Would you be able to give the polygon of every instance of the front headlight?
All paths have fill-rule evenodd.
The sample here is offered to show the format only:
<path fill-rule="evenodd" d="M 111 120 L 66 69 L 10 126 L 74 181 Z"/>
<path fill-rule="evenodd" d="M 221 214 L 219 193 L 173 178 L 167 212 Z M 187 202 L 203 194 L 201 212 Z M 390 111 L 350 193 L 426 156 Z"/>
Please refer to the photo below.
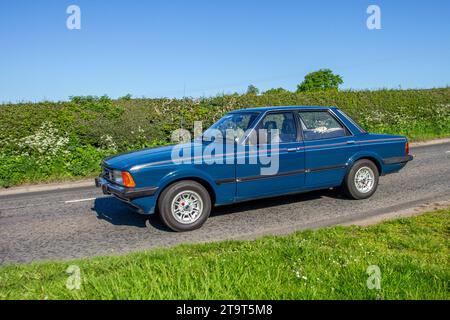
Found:
<path fill-rule="evenodd" d="M 111 177 L 113 182 L 120 185 L 124 185 L 123 184 L 122 172 L 117 170 L 113 170 L 112 173 L 112 177 Z"/>
<path fill-rule="evenodd" d="M 130 188 L 134 188 L 136 185 L 130 173 L 125 171 L 113 170 L 112 172 L 112 176 L 111 178 L 113 182 L 122 186 L 128 187 Z"/>

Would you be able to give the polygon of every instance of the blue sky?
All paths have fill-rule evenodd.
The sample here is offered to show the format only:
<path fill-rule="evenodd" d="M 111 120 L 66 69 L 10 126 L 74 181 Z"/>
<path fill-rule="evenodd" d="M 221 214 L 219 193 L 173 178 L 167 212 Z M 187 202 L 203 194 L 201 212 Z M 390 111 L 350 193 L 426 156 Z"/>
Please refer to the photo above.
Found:
<path fill-rule="evenodd" d="M 129 93 L 136 97 L 156 97 L 207 96 L 225 92 L 244 92 L 249 83 L 263 90 L 279 86 L 293 91 L 306 73 L 322 68 L 330 68 L 344 78 L 343 88 L 362 89 L 391 88 L 426 88 L 450 85 L 450 1 L 378 0 L 307 1 L 223 0 L 184 1 L 100 0 L 40 0 L 1 0 L 0 8 L 0 102 L 21 101 L 64 100 L 73 95 L 107 95 L 117 97 Z M 382 30 L 368 30 L 366 26 L 367 8 L 371 3 L 381 7 Z M 76 3 L 81 9 L 81 30 L 66 29 L 67 7 Z"/>

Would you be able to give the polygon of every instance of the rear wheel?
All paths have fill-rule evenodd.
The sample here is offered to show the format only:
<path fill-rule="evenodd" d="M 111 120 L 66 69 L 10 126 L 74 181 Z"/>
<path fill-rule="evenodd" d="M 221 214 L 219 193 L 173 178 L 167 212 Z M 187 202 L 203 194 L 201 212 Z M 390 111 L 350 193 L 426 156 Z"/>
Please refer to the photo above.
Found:
<path fill-rule="evenodd" d="M 164 190 L 158 200 L 159 215 L 166 226 L 175 231 L 188 231 L 196 229 L 202 226 L 209 216 L 211 209 L 211 201 L 209 193 L 202 185 L 195 181 L 189 180 L 185 180 L 174 183 Z"/>
<path fill-rule="evenodd" d="M 377 188 L 379 179 L 379 174 L 377 166 L 371 161 L 367 159 L 362 159 L 357 161 L 356 161 L 346 176 L 343 185 L 343 189 L 345 194 L 349 197 L 353 199 L 364 199 L 368 198 L 374 194 Z"/>

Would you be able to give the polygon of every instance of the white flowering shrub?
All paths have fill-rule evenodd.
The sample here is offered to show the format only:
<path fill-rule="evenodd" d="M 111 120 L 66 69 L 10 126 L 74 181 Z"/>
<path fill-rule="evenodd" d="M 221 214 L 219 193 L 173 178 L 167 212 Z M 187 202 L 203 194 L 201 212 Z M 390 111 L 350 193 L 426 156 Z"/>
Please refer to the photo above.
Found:
<path fill-rule="evenodd" d="M 139 125 L 137 129 L 138 130 L 131 130 L 131 132 L 130 132 L 137 146 L 144 147 L 148 146 L 149 141 L 146 135 L 146 131 Z"/>
<path fill-rule="evenodd" d="M 102 149 L 110 150 L 113 151 L 117 151 L 118 149 L 118 148 L 113 137 L 110 135 L 102 135 L 100 139 L 100 145 Z"/>
<path fill-rule="evenodd" d="M 22 138 L 17 141 L 18 148 L 22 156 L 26 156 L 35 155 L 47 159 L 62 153 L 67 153 L 68 151 L 66 149 L 69 143 L 69 137 L 60 136 L 57 129 L 53 125 L 51 122 L 44 122 L 34 134 Z"/>

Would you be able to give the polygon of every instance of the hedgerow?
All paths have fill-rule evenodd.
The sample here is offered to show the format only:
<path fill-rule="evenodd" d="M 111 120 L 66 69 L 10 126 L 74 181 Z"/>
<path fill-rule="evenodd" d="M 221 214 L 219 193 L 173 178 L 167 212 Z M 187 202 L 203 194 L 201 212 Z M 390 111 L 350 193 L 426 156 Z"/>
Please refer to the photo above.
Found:
<path fill-rule="evenodd" d="M 170 135 L 173 130 L 181 128 L 192 130 L 194 121 L 203 121 L 203 128 L 207 127 L 228 111 L 240 108 L 273 105 L 315 105 L 338 106 L 350 115 L 367 130 L 372 132 L 402 134 L 407 136 L 412 140 L 420 140 L 446 136 L 450 136 L 450 87 L 437 89 L 417 90 L 339 91 L 335 90 L 297 93 L 279 90 L 260 95 L 250 94 L 239 95 L 235 94 L 196 99 L 192 98 L 176 99 L 161 98 L 155 99 L 133 99 L 127 98 L 112 100 L 106 96 L 98 97 L 72 97 L 68 102 L 50 102 L 7 104 L 0 105 L 0 188 L 25 183 L 92 176 L 98 172 L 101 159 L 108 155 L 123 151 L 166 144 L 170 142 Z"/>

